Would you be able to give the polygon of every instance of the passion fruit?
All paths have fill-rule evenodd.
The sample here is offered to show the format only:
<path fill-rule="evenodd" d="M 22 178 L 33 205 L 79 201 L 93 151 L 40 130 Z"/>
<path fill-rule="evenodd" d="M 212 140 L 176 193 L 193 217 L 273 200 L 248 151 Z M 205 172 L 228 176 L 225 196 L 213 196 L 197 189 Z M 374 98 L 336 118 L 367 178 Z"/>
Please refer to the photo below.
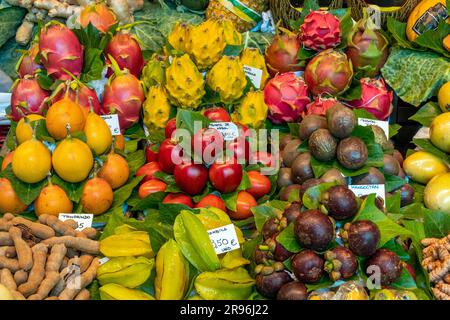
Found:
<path fill-rule="evenodd" d="M 368 220 L 359 220 L 352 223 L 347 223 L 344 227 L 345 233 L 344 231 L 343 238 L 347 240 L 349 249 L 354 253 L 359 256 L 367 257 L 374 254 L 379 244 L 381 235 L 378 226 L 374 223 Z"/>
<path fill-rule="evenodd" d="M 376 168 L 374 167 L 370 167 L 367 173 L 356 176 L 351 178 L 352 184 L 355 185 L 359 185 L 378 184 L 384 184 L 385 182 L 385 178 L 383 173 Z"/>
<path fill-rule="evenodd" d="M 314 283 L 320 280 L 323 274 L 324 270 L 324 260 L 317 254 L 313 250 L 305 249 L 294 255 L 291 260 L 292 270 L 294 274 L 298 280 L 304 283 Z"/>
<path fill-rule="evenodd" d="M 403 167 L 407 175 L 410 176 L 413 180 L 423 184 L 427 184 L 434 176 L 444 173 L 448 172 L 448 168 L 446 164 L 439 158 L 432 154 L 424 151 L 417 151 L 406 158 L 403 164 Z"/>
<path fill-rule="evenodd" d="M 336 140 L 327 129 L 319 129 L 314 131 L 309 138 L 308 143 L 308 148 L 311 153 L 317 160 L 325 162 L 333 160 L 335 158 L 336 154 L 337 143 Z"/>
<path fill-rule="evenodd" d="M 23 212 L 27 209 L 27 205 L 22 202 L 14 190 L 9 180 L 5 178 L 0 178 L 0 214 L 10 213 L 14 214 L 18 214 Z"/>
<path fill-rule="evenodd" d="M 301 140 L 305 140 L 309 138 L 312 133 L 319 129 L 326 129 L 327 127 L 327 122 L 324 116 L 314 115 L 307 115 L 307 116 L 303 118 L 299 125 L 299 136 Z"/>
<path fill-rule="evenodd" d="M 329 216 L 330 216 L 337 220 L 343 220 L 348 219 L 356 215 L 359 208 L 357 199 L 355 195 L 351 190 L 344 186 L 338 185 L 330 188 L 322 194 L 321 198 L 321 202 L 325 207 Z"/>
<path fill-rule="evenodd" d="M 323 174 L 320 179 L 324 182 L 336 182 L 340 185 L 347 185 L 347 182 L 344 175 L 337 169 L 336 168 L 332 168 Z"/>
<path fill-rule="evenodd" d="M 328 129 L 332 135 L 336 137 L 341 139 L 349 137 L 353 131 L 357 123 L 355 114 L 351 109 L 346 107 L 338 102 L 332 107 L 327 111 L 327 121 Z"/>
<path fill-rule="evenodd" d="M 364 166 L 368 158 L 368 150 L 363 140 L 357 137 L 349 137 L 341 140 L 337 148 L 337 158 L 340 164 L 344 167 L 348 169 L 355 170 L 360 168 Z"/>
<path fill-rule="evenodd" d="M 127 161 L 121 156 L 113 152 L 111 152 L 108 156 L 106 161 L 103 165 L 98 173 L 98 177 L 103 178 L 110 184 L 113 189 L 117 189 L 126 183 L 129 177 L 129 167 Z"/>
<path fill-rule="evenodd" d="M 392 155 L 384 154 L 383 163 L 383 169 L 385 174 L 395 175 L 396 177 L 399 173 L 400 169 L 401 168 L 399 163 L 398 162 Z"/>
<path fill-rule="evenodd" d="M 450 214 L 450 173 L 446 173 L 437 176 L 432 179 L 427 185 L 424 191 L 424 202 L 426 207 L 433 210 L 438 210 L 445 213 Z"/>
<path fill-rule="evenodd" d="M 356 273 L 358 265 L 356 258 L 352 251 L 347 248 L 339 246 L 325 252 L 324 256 L 326 260 L 325 265 L 325 270 L 329 275 L 331 280 L 336 281 L 342 279 L 346 279 L 352 277 Z"/>
<path fill-rule="evenodd" d="M 268 275 L 258 274 L 256 277 L 256 288 L 260 294 L 268 298 L 276 298 L 279 291 L 285 284 L 292 281 L 291 277 L 284 271 L 276 271 Z"/>
<path fill-rule="evenodd" d="M 318 251 L 322 251 L 325 250 L 334 238 L 335 233 L 334 226 L 329 217 L 318 210 L 307 210 L 300 214 L 294 223 L 294 232 L 299 243 L 302 247 Z"/>
<path fill-rule="evenodd" d="M 366 264 L 366 274 L 368 275 L 372 274 L 373 271 L 371 267 L 375 266 L 379 268 L 380 276 L 380 281 L 381 285 L 388 285 L 397 280 L 400 276 L 402 272 L 402 264 L 400 259 L 398 255 L 391 251 L 387 249 L 378 249 L 368 260 Z"/>
<path fill-rule="evenodd" d="M 284 165 L 287 167 L 291 167 L 292 164 L 294 160 L 300 153 L 298 150 L 298 148 L 301 143 L 302 142 L 298 139 L 293 139 L 295 140 L 290 141 L 283 150 L 282 154 L 281 154 L 283 161 Z"/>
<path fill-rule="evenodd" d="M 114 196 L 112 188 L 106 180 L 98 177 L 94 177 L 94 178 L 87 181 L 83 188 L 81 199 L 81 203 L 83 207 L 83 211 L 89 213 L 96 215 L 101 214 L 105 212 L 110 208 L 113 201 Z"/>
<path fill-rule="evenodd" d="M 278 173 L 277 184 L 280 188 L 289 186 L 293 184 L 292 177 L 292 169 L 290 168 L 280 168 L 279 172 Z"/>
<path fill-rule="evenodd" d="M 42 189 L 38 197 L 34 202 L 35 212 L 38 217 L 43 214 L 47 214 L 57 216 L 61 213 L 71 213 L 73 209 L 73 204 L 69 198 L 64 190 L 60 187 L 51 183 Z"/>
<path fill-rule="evenodd" d="M 286 187 L 284 187 L 280 193 L 280 200 L 283 201 L 289 201 L 290 197 L 296 198 L 296 201 L 301 201 L 300 195 L 299 197 L 301 185 L 297 184 L 293 184 Z M 297 196 L 298 194 L 298 198 Z"/>
<path fill-rule="evenodd" d="M 308 294 L 306 286 L 302 283 L 298 281 L 292 281 L 282 286 L 277 295 L 277 300 L 307 300 L 308 296 Z"/>
<path fill-rule="evenodd" d="M 301 204 L 299 203 L 291 203 L 283 212 L 283 217 L 285 217 L 287 221 L 288 225 L 289 224 L 296 221 L 296 220 L 301 213 Z"/>
<path fill-rule="evenodd" d="M 297 156 L 292 164 L 292 179 L 294 183 L 301 184 L 305 182 L 305 181 L 309 179 L 314 178 L 314 175 L 313 170 L 311 166 L 311 154 L 307 152 L 303 153 L 302 153 Z"/>

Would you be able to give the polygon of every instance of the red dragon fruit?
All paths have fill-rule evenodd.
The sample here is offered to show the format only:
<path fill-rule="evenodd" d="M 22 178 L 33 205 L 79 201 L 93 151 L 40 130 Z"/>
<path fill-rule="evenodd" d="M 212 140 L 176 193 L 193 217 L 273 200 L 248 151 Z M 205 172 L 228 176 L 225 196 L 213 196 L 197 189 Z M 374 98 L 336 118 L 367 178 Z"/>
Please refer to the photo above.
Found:
<path fill-rule="evenodd" d="M 384 80 L 381 78 L 379 79 L 363 78 L 360 80 L 362 89 L 362 94 L 360 99 L 349 102 L 349 104 L 355 108 L 362 108 L 373 114 L 376 118 L 380 120 L 384 120 L 388 118 L 392 111 L 392 102 L 393 96 L 392 92 L 387 90 Z"/>
<path fill-rule="evenodd" d="M 303 67 L 299 66 L 298 53 L 301 47 L 300 41 L 297 35 L 290 35 L 284 34 L 275 36 L 271 45 L 267 49 L 265 54 L 265 58 L 269 73 L 273 78 L 277 73 L 282 73 L 299 71 L 303 70 Z"/>
<path fill-rule="evenodd" d="M 306 106 L 310 101 L 308 93 L 308 89 L 302 78 L 296 77 L 294 73 L 285 73 L 276 76 L 268 82 L 264 90 L 264 94 L 265 102 L 268 106 L 269 110 L 269 119 L 274 123 L 279 124 L 287 122 L 294 122 L 298 121 Z"/>
<path fill-rule="evenodd" d="M 305 48 L 307 48 L 319 51 L 335 47 L 340 43 L 340 20 L 335 16 L 329 12 L 325 11 L 311 11 L 305 18 L 303 23 L 300 27 L 300 31 L 301 39 Z"/>
<path fill-rule="evenodd" d="M 42 66 L 41 66 L 35 62 L 36 57 L 39 51 L 39 48 L 37 43 L 28 48 L 30 49 L 22 55 L 17 66 L 17 72 L 20 78 L 23 78 L 28 75 L 34 75 L 36 71 L 42 68 Z"/>
<path fill-rule="evenodd" d="M 96 114 L 102 114 L 101 106 L 97 95 L 95 91 L 87 86 L 79 82 L 75 81 L 71 83 L 68 94 L 68 98 L 73 101 L 77 101 L 77 103 L 81 106 L 84 113 L 86 117 L 90 110 L 90 104 L 89 100 L 91 101 L 93 110 Z M 58 89 L 58 93 L 54 97 L 52 100 L 52 104 L 60 100 L 65 97 L 65 93 L 67 88 L 65 83 L 62 83 Z"/>
<path fill-rule="evenodd" d="M 104 33 L 108 31 L 110 27 L 117 23 L 116 16 L 108 7 L 105 3 L 92 3 L 84 8 L 81 12 L 79 16 L 80 25 L 85 28 L 91 23 L 96 29 Z"/>
<path fill-rule="evenodd" d="M 317 54 L 314 58 L 310 60 L 306 67 L 304 76 L 307 84 L 312 93 L 316 96 L 323 94 L 328 94 L 334 96 L 344 92 L 350 85 L 352 80 L 353 72 L 352 66 L 349 62 L 345 54 L 332 49 L 328 49 Z"/>
<path fill-rule="evenodd" d="M 127 68 L 134 76 L 139 77 L 144 65 L 144 61 L 141 49 L 138 42 L 129 33 L 121 32 L 113 37 L 107 46 L 105 50 L 106 56 L 111 55 L 117 62 L 120 68 L 122 69 Z M 107 75 L 108 77 L 114 72 L 110 68 Z M 107 63 L 110 64 L 109 59 L 107 59 Z"/>
<path fill-rule="evenodd" d="M 58 80 L 68 80 L 72 77 L 63 70 L 65 69 L 77 77 L 80 75 L 83 65 L 83 48 L 74 32 L 64 25 L 57 23 L 53 23 L 43 28 L 40 34 L 39 41 L 39 49 L 41 57 L 41 62 L 46 69 L 49 75 Z"/>
<path fill-rule="evenodd" d="M 143 101 L 145 100 L 144 92 L 141 84 L 138 78 L 126 71 L 119 73 L 114 66 L 115 61 L 113 65 L 115 69 L 115 75 L 110 78 L 106 86 L 103 94 L 102 109 L 108 113 L 117 113 L 119 117 L 119 123 L 122 131 L 130 127 L 138 121 L 140 116 Z"/>
<path fill-rule="evenodd" d="M 41 88 L 35 78 L 26 78 L 18 80 L 12 92 L 11 101 L 11 114 L 10 116 L 13 121 L 18 121 L 26 115 L 31 114 L 38 114 L 42 115 L 47 108 L 46 100 L 49 96 L 49 93 Z"/>
<path fill-rule="evenodd" d="M 319 96 L 314 101 L 307 105 L 306 109 L 305 110 L 305 115 L 312 115 L 310 114 L 325 116 L 328 109 L 329 109 L 340 102 L 334 98 L 326 98 Z"/>

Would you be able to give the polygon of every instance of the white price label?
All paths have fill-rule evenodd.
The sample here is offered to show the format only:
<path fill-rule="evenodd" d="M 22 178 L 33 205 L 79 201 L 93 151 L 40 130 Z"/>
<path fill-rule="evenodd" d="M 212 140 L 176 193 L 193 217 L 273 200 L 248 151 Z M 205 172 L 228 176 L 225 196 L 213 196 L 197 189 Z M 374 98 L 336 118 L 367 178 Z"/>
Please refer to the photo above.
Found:
<path fill-rule="evenodd" d="M 240 247 L 239 242 L 237 236 L 233 223 L 228 225 L 217 228 L 209 230 L 208 231 L 209 236 L 212 244 L 217 254 L 221 254 L 241 248 Z"/>
<path fill-rule="evenodd" d="M 236 124 L 235 124 L 231 122 L 212 122 L 214 123 L 210 123 L 209 128 L 211 128 L 215 129 L 221 133 L 225 141 L 231 141 L 235 139 L 239 136 L 239 130 Z"/>
<path fill-rule="evenodd" d="M 103 115 L 101 116 L 105 122 L 106 122 L 110 129 L 112 135 L 115 136 L 122 134 L 121 133 L 121 131 L 119 123 L 119 119 L 117 114 L 113 114 L 109 115 Z"/>
<path fill-rule="evenodd" d="M 99 260 L 99 266 L 103 265 L 104 264 L 110 260 L 108 257 L 104 257 L 100 259 Z"/>
<path fill-rule="evenodd" d="M 252 83 L 256 88 L 256 89 L 260 89 L 261 87 L 261 83 L 263 72 L 261 69 L 256 68 L 245 65 L 244 66 L 244 71 L 245 73 L 251 81 Z"/>
<path fill-rule="evenodd" d="M 377 198 L 379 197 L 383 199 L 383 203 L 385 204 L 386 200 L 385 189 L 385 185 L 383 184 L 370 184 L 368 185 L 350 185 L 348 186 L 351 191 L 358 197 L 364 196 L 366 195 L 375 194 Z"/>
<path fill-rule="evenodd" d="M 80 231 L 81 231 L 86 228 L 90 228 L 92 226 L 93 218 L 94 214 L 87 214 L 81 213 L 77 214 L 69 213 L 60 213 L 58 218 L 62 221 L 71 220 L 69 219 L 76 221 L 78 224 L 78 228 L 75 230 Z"/>
<path fill-rule="evenodd" d="M 389 139 L 389 124 L 387 121 L 383 121 L 371 119 L 363 118 L 358 118 L 358 124 L 362 126 L 370 126 L 374 125 L 379 126 L 385 133 L 387 138 L 388 137 Z"/>

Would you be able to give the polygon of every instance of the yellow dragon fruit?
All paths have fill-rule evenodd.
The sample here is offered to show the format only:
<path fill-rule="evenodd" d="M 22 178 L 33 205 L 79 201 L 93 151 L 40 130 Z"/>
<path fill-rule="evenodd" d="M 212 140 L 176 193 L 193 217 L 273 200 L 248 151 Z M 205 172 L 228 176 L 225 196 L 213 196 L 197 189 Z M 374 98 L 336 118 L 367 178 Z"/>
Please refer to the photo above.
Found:
<path fill-rule="evenodd" d="M 226 44 L 229 45 L 238 46 L 242 45 L 242 34 L 237 31 L 233 23 L 229 20 L 224 20 L 220 23 L 224 31 L 224 36 Z"/>
<path fill-rule="evenodd" d="M 147 94 L 147 98 L 143 106 L 144 119 L 144 123 L 146 127 L 150 130 L 156 128 L 165 128 L 166 124 L 169 119 L 170 113 L 170 105 L 167 96 L 163 87 L 157 85 L 149 88 L 149 90 Z"/>
<path fill-rule="evenodd" d="M 205 93 L 204 86 L 205 83 L 202 75 L 188 55 L 186 54 L 182 56 L 173 58 L 172 64 L 166 69 L 166 89 L 172 103 L 183 108 L 198 108 Z"/>
<path fill-rule="evenodd" d="M 240 58 L 241 62 L 244 66 L 247 66 L 259 69 L 263 70 L 262 71 L 262 75 L 261 80 L 260 89 L 264 88 L 264 87 L 266 83 L 269 78 L 269 74 L 266 65 L 264 56 L 260 53 L 259 49 L 255 48 L 251 48 L 249 47 L 245 49 L 244 49 L 242 53 Z"/>
<path fill-rule="evenodd" d="M 168 42 L 175 50 L 183 52 L 187 52 L 186 45 L 188 44 L 189 40 L 189 35 L 191 27 L 191 26 L 185 23 L 182 23 L 178 22 L 174 27 L 171 32 L 168 36 L 167 41 L 168 39 Z"/>
<path fill-rule="evenodd" d="M 198 26 L 192 27 L 189 33 L 189 40 L 186 46 L 187 51 L 192 57 L 199 69 L 207 69 L 216 63 L 221 57 L 226 44 L 224 33 L 224 31 L 219 22 L 208 20 Z"/>
<path fill-rule="evenodd" d="M 229 56 L 225 56 L 207 73 L 207 82 L 210 87 L 220 95 L 222 102 L 227 103 L 231 103 L 238 99 L 242 96 L 247 83 L 246 76 L 243 69 L 243 66 L 238 57 Z"/>
<path fill-rule="evenodd" d="M 265 104 L 263 92 L 259 91 L 249 91 L 233 115 L 233 120 L 243 125 L 250 126 L 254 128 L 260 127 L 264 122 L 267 116 L 268 106 Z"/>

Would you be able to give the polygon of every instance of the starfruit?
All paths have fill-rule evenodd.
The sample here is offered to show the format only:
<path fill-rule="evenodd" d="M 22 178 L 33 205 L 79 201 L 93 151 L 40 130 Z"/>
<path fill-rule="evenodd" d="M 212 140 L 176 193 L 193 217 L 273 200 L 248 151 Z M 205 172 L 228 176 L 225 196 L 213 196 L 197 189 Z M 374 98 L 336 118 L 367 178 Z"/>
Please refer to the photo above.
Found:
<path fill-rule="evenodd" d="M 147 94 L 147 98 L 143 105 L 144 125 L 150 130 L 157 128 L 165 128 L 170 116 L 170 105 L 165 91 L 163 87 L 158 85 L 150 87 Z"/>
<path fill-rule="evenodd" d="M 264 123 L 267 116 L 268 111 L 268 107 L 264 100 L 264 94 L 260 91 L 249 91 L 233 115 L 233 119 L 237 122 L 243 125 L 250 126 L 254 128 L 258 128 Z"/>
<path fill-rule="evenodd" d="M 232 224 L 232 222 L 228 214 L 221 210 L 217 208 L 213 207 L 207 208 L 200 208 L 200 213 L 195 216 L 200 219 L 206 230 L 209 230 Z M 245 242 L 242 231 L 238 227 L 234 226 L 238 239 L 239 243 L 242 244 Z"/>
<path fill-rule="evenodd" d="M 116 228 L 116 234 L 110 236 L 100 241 L 100 252 L 104 255 L 108 257 L 144 256 L 151 259 L 154 255 L 150 243 L 150 239 L 148 233 L 144 231 L 130 231 L 130 227 L 120 226 L 122 227 Z"/>
<path fill-rule="evenodd" d="M 147 89 L 152 86 L 159 85 L 163 85 L 165 82 L 165 72 L 164 74 L 165 66 L 165 57 L 155 54 L 146 64 L 142 72 L 141 79 Z"/>
<path fill-rule="evenodd" d="M 250 264 L 250 261 L 246 259 L 242 256 L 242 251 L 241 249 L 237 249 L 226 253 L 221 260 L 221 264 L 223 268 L 228 269 L 233 269 L 244 266 L 245 265 Z"/>
<path fill-rule="evenodd" d="M 256 89 L 263 89 L 266 83 L 269 78 L 269 74 L 267 68 L 264 56 L 263 56 L 258 48 L 254 48 L 248 47 L 243 50 L 240 56 L 241 62 L 243 65 L 262 70 L 261 80 L 260 84 L 260 88 Z"/>
<path fill-rule="evenodd" d="M 148 259 L 144 257 L 133 257 L 117 257 L 111 259 L 99 267 L 97 271 L 97 278 L 102 286 L 111 283 L 116 283 L 128 288 L 134 288 L 146 282 L 150 275 L 154 265 L 154 259 Z"/>
<path fill-rule="evenodd" d="M 206 229 L 198 217 L 190 211 L 182 210 L 175 220 L 173 230 L 175 239 L 178 244 L 181 251 L 189 262 L 200 271 L 213 271 L 220 268 L 220 261 L 212 245 Z"/>
<path fill-rule="evenodd" d="M 184 296 L 188 286 L 189 274 L 189 266 L 187 261 L 184 257 L 178 245 L 172 238 L 161 247 L 156 257 L 156 278 L 154 283 L 156 300 L 181 300 Z"/>
<path fill-rule="evenodd" d="M 152 296 L 140 290 L 130 289 L 114 283 L 109 283 L 99 288 L 99 292 L 100 294 L 101 300 L 156 300 Z"/>
<path fill-rule="evenodd" d="M 194 284 L 196 292 L 204 299 L 209 300 L 242 300 L 246 299 L 251 295 L 255 281 L 244 268 L 230 269 L 223 269 L 212 272 L 203 272 L 197 277 Z"/>
<path fill-rule="evenodd" d="M 242 34 L 237 31 L 234 24 L 230 21 L 230 20 L 226 19 L 221 22 L 221 25 L 224 31 L 224 38 L 227 45 L 238 46 L 242 45 Z"/>
<path fill-rule="evenodd" d="M 189 24 L 177 22 L 176 24 L 170 33 L 167 38 L 168 42 L 175 50 L 183 52 L 187 52 L 186 46 L 188 43 L 189 39 L 189 35 L 191 27 L 191 26 L 187 25 Z"/>

